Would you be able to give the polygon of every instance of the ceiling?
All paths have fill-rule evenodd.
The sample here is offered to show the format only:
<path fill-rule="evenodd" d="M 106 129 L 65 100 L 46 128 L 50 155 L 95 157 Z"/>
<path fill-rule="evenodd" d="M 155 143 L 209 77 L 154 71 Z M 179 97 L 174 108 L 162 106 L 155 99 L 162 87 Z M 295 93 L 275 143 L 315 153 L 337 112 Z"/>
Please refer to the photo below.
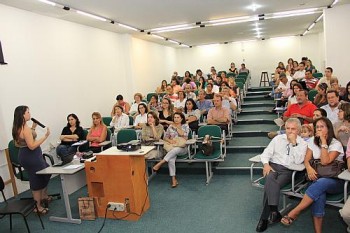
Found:
<path fill-rule="evenodd" d="M 322 9 L 332 4 L 334 0 L 295 0 L 291 1 L 283 0 L 181 0 L 85 0 L 51 0 L 61 6 L 51 6 L 36 0 L 0 0 L 0 4 L 8 5 L 40 14 L 118 33 L 129 33 L 134 37 L 169 46 L 176 47 L 180 46 L 164 39 L 157 38 L 147 34 L 148 30 L 161 27 L 200 22 L 218 19 L 276 13 L 278 12 L 311 8 L 319 8 L 318 13 L 299 16 L 263 20 L 252 22 L 246 22 L 217 26 L 208 26 L 170 32 L 157 33 L 157 35 L 191 46 L 219 43 L 225 43 L 248 40 L 257 39 L 256 27 L 260 28 L 260 39 L 266 39 L 274 37 L 301 35 L 321 14 Z M 108 21 L 104 22 L 75 13 L 74 9 L 90 13 L 108 19 Z M 318 33 L 323 31 L 322 19 L 307 33 Z M 253 3 L 262 6 L 255 11 L 246 8 Z M 135 31 L 117 25 L 118 22 L 139 29 Z M 335 7 L 339 4 L 349 4 L 350 0 L 340 0 Z M 62 6 L 67 6 L 71 10 L 63 10 Z M 112 19 L 116 24 L 109 23 Z"/>

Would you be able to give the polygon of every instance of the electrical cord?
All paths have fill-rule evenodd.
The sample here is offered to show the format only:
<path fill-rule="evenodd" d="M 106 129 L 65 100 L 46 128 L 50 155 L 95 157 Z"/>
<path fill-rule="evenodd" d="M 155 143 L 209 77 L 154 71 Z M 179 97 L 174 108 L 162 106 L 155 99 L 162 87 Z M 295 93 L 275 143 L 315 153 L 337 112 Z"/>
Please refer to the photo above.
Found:
<path fill-rule="evenodd" d="M 97 232 L 100 233 L 104 227 L 106 219 L 107 212 L 108 208 L 110 208 L 111 205 L 109 203 L 106 207 L 105 211 L 105 215 L 104 218 L 103 223 L 99 231 Z"/>

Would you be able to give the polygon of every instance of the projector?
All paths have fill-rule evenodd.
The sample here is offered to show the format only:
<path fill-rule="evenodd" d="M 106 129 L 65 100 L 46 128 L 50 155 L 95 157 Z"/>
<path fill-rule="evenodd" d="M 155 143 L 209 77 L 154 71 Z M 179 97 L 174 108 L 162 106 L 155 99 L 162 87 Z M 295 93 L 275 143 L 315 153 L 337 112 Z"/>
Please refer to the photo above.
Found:
<path fill-rule="evenodd" d="M 130 151 L 135 151 L 139 149 L 141 149 L 141 145 L 140 141 L 136 140 L 133 140 L 126 143 L 123 143 L 117 144 L 117 149 L 129 152 Z"/>

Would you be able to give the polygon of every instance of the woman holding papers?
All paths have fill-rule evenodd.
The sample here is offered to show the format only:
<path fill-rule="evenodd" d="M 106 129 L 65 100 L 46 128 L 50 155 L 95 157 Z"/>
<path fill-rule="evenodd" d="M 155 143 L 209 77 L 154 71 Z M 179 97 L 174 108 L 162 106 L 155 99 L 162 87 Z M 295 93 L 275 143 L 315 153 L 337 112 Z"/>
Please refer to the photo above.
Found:
<path fill-rule="evenodd" d="M 61 157 L 61 158 L 76 152 L 77 148 L 76 146 L 71 145 L 83 139 L 83 129 L 80 125 L 80 121 L 76 115 L 72 113 L 67 116 L 67 124 L 63 129 L 60 137 L 61 143 L 56 149 L 56 151 L 57 155 Z"/>
<path fill-rule="evenodd" d="M 30 127 L 26 124 L 31 118 L 28 106 L 18 106 L 15 110 L 14 114 L 14 118 L 12 131 L 12 135 L 16 146 L 19 147 L 19 151 L 18 155 L 21 166 L 27 171 L 29 179 L 30 187 L 33 193 L 33 197 L 37 204 L 37 207 L 35 211 L 41 214 L 45 214 L 49 211 L 40 204 L 45 200 L 49 200 L 50 199 L 47 193 L 47 186 L 51 175 L 38 175 L 35 173 L 49 166 L 44 159 L 42 153 L 40 146 L 48 137 L 50 134 L 50 130 L 47 128 L 44 136 L 38 139 L 35 130 L 37 124 L 33 123 L 32 127 Z"/>

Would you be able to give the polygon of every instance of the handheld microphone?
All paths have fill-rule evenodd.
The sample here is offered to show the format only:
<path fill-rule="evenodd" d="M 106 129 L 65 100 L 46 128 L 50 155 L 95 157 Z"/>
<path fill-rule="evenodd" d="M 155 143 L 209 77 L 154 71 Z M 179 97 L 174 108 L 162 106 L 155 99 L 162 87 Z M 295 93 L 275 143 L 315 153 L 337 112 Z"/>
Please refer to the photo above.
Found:
<path fill-rule="evenodd" d="M 45 125 L 44 125 L 40 122 L 34 118 L 31 118 L 32 121 L 38 125 L 43 128 L 45 128 Z"/>

